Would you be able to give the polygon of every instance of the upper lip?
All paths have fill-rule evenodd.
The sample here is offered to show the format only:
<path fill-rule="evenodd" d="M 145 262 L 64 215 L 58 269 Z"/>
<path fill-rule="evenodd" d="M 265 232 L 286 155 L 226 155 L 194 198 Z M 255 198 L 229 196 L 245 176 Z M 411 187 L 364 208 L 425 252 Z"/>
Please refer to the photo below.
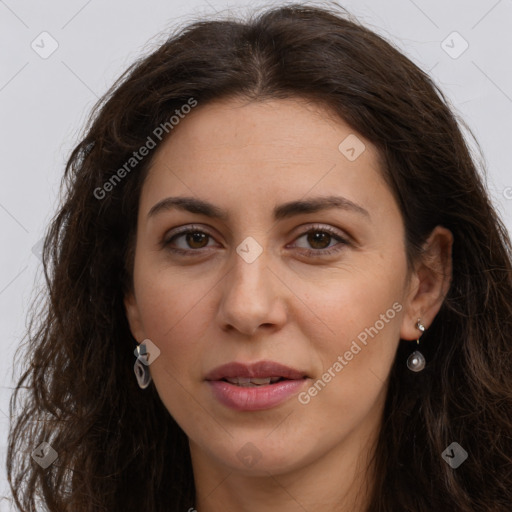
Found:
<path fill-rule="evenodd" d="M 255 363 L 247 364 L 239 362 L 231 362 L 217 367 L 212 370 L 206 375 L 205 380 L 216 381 L 228 378 L 245 377 L 254 378 L 277 377 L 281 377 L 294 380 L 303 378 L 307 376 L 305 372 L 271 361 L 260 361 Z"/>

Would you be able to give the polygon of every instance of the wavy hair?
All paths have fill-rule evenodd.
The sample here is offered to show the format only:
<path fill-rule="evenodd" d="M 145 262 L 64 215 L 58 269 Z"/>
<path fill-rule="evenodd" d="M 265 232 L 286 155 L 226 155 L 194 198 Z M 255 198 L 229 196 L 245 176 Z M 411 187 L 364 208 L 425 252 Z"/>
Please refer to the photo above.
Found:
<path fill-rule="evenodd" d="M 324 105 L 377 147 L 383 174 L 401 210 L 406 233 L 406 250 L 410 263 L 421 257 L 421 246 L 435 226 L 442 225 L 454 233 L 453 280 L 440 311 L 421 341 L 428 364 L 422 373 L 409 372 L 405 363 L 411 346 L 401 339 L 390 376 L 383 421 L 373 462 L 377 477 L 367 512 L 432 511 L 483 512 L 510 512 L 512 503 L 512 254 L 508 232 L 493 208 L 487 188 L 461 127 L 467 127 L 429 76 L 391 44 L 338 7 L 291 4 L 248 15 L 247 19 L 196 20 L 172 34 L 157 48 L 131 65 L 94 107 L 80 141 L 69 156 L 62 183 L 63 199 L 46 232 L 43 253 L 45 289 L 32 309 L 26 336 L 23 368 L 10 402 L 11 423 L 6 466 L 15 504 L 23 512 L 46 509 L 52 512 L 185 511 L 194 504 L 195 490 L 187 437 L 161 402 L 154 385 L 143 391 L 137 385 L 133 370 L 135 341 L 128 326 L 122 296 L 131 288 L 135 230 L 140 192 L 155 149 L 120 178 L 120 170 L 152 136 L 158 146 L 173 134 L 168 119 L 192 98 L 200 105 L 220 99 L 240 97 L 252 101 L 299 97 Z M 468 452 L 468 459 L 454 471 L 440 455 L 455 440 Z M 59 455 L 45 470 L 30 455 L 45 440 Z M 160 141 L 154 134 L 159 126 L 167 127 Z"/>

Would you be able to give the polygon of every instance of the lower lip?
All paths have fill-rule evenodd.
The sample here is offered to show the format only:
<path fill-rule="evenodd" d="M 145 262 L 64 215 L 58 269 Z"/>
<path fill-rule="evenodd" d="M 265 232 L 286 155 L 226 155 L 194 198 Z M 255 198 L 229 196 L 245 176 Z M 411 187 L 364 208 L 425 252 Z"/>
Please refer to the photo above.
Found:
<path fill-rule="evenodd" d="M 298 380 L 284 380 L 273 384 L 250 387 L 243 387 L 224 381 L 207 381 L 211 386 L 214 396 L 224 405 L 230 408 L 240 411 L 255 411 L 268 409 L 277 406 L 296 393 L 304 386 L 307 379 L 302 379 Z"/>

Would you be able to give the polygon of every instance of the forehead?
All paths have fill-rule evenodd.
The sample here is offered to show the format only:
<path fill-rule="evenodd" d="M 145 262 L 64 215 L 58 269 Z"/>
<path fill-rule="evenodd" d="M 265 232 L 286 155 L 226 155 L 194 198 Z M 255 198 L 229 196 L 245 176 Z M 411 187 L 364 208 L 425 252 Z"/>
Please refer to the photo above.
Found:
<path fill-rule="evenodd" d="M 172 149 L 176 156 L 181 144 L 187 144 L 188 156 L 192 156 L 199 152 L 210 151 L 218 157 L 233 151 L 250 153 L 256 145 L 258 153 L 252 155 L 260 158 L 271 157 L 291 160 L 298 162 L 305 158 L 309 159 L 327 151 L 338 156 L 339 146 L 345 136 L 351 134 L 355 135 L 354 130 L 341 119 L 325 107 L 301 98 L 294 98 L 251 102 L 241 99 L 233 98 L 197 106 L 191 113 L 185 116 L 173 130 L 171 136 L 158 150 L 158 155 L 164 156 L 168 149 Z M 375 148 L 369 148 L 372 154 Z"/>
<path fill-rule="evenodd" d="M 254 102 L 238 99 L 218 101 L 199 106 L 182 118 L 171 134 L 156 151 L 143 191 L 143 196 L 151 195 L 153 201 L 176 192 L 205 198 L 214 196 L 217 202 L 237 194 L 246 201 L 263 198 L 272 199 L 275 194 L 288 195 L 290 200 L 312 194 L 316 195 L 334 192 L 345 192 L 349 199 L 359 203 L 374 199 L 387 200 L 391 198 L 379 197 L 378 188 L 383 196 L 390 195 L 382 176 L 378 152 L 375 147 L 325 107 L 299 98 Z"/>

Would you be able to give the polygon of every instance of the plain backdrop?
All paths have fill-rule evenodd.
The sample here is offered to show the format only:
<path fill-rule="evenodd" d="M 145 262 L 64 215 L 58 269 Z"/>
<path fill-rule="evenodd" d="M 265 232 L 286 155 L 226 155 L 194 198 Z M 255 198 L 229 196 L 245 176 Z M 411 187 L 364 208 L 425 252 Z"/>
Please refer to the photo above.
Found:
<path fill-rule="evenodd" d="M 203 17 L 211 18 L 286 2 L 247 3 L 210 0 L 51 0 L 43 2 L 32 0 L 0 0 L 0 174 L 0 225 L 1 229 L 0 280 L 1 357 L 0 362 L 0 496 L 8 496 L 5 465 L 9 400 L 12 388 L 22 368 L 13 368 L 13 358 L 23 336 L 31 301 L 42 278 L 38 244 L 59 201 L 59 186 L 65 163 L 80 134 L 90 109 L 128 65 L 163 42 L 169 29 Z M 494 202 L 508 228 L 512 232 L 512 174 L 510 165 L 512 102 L 512 0 L 349 0 L 338 2 L 368 26 L 395 44 L 420 67 L 429 73 L 449 98 L 454 110 L 467 122 L 482 148 L 488 186 Z M 9 499 L 5 497 L 0 503 L 0 512 L 10 510 Z"/>

